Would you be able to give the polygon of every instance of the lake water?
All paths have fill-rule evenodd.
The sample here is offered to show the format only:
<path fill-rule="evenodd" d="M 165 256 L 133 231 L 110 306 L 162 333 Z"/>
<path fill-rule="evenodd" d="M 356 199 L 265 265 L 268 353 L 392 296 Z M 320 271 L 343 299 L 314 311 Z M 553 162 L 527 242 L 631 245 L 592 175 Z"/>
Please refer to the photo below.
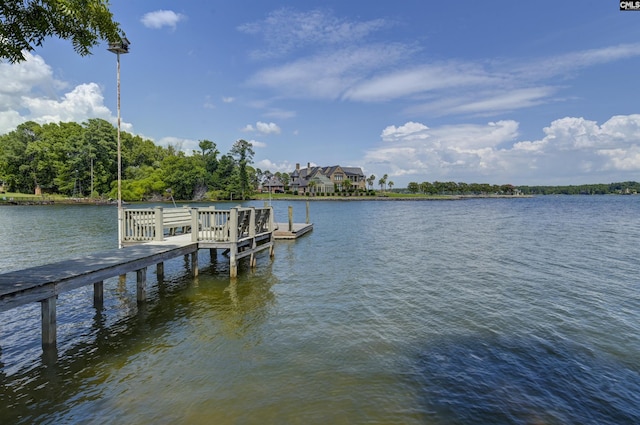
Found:
<path fill-rule="evenodd" d="M 12 424 L 600 424 L 640 423 L 640 196 L 585 196 L 451 201 L 359 202 L 321 201 L 310 203 L 313 232 L 294 242 L 277 241 L 273 262 L 264 251 L 254 272 L 241 260 L 238 279 L 229 280 L 227 259 L 220 254 L 212 268 L 208 251 L 199 252 L 200 276 L 190 279 L 183 257 L 165 263 L 165 280 L 156 284 L 155 268 L 149 269 L 147 303 L 137 306 L 134 273 L 122 284 L 116 278 L 105 282 L 105 304 L 102 312 L 92 308 L 92 286 L 61 295 L 58 301 L 58 359 L 54 363 L 40 353 L 40 305 L 30 305 L 0 314 L 0 424 Z M 80 206 L 46 206 L 38 207 L 0 207 L 0 271 L 8 271 L 116 247 L 116 210 L 112 207 Z M 293 205 L 296 222 L 305 221 L 304 202 L 273 202 L 278 221 L 286 221 L 288 205 Z"/>

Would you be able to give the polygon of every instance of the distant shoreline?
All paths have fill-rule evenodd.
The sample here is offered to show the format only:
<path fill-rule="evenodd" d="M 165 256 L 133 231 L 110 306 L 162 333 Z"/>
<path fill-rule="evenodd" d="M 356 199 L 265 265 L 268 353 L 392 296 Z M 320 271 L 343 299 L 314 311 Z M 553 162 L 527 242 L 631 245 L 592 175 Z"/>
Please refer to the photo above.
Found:
<path fill-rule="evenodd" d="M 247 201 L 326 201 L 439 201 L 446 201 L 476 199 L 510 199 L 533 198 L 535 195 L 442 195 L 440 196 L 418 196 L 414 197 L 408 196 L 307 196 L 301 196 L 275 197 L 270 199 L 267 197 L 261 197 L 249 199 Z M 117 202 L 111 201 L 94 200 L 81 198 L 73 199 L 23 199 L 10 199 L 4 200 L 0 199 L 0 205 L 15 206 L 67 205 L 85 205 L 116 206 Z M 227 203 L 242 202 L 238 200 L 191 200 L 187 201 L 175 201 L 176 203 L 183 204 L 197 202 L 202 203 L 211 202 L 211 203 L 222 202 Z M 172 203 L 172 201 L 157 201 L 123 202 L 127 205 L 134 205 L 140 203 L 147 203 L 151 202 L 164 203 Z"/>

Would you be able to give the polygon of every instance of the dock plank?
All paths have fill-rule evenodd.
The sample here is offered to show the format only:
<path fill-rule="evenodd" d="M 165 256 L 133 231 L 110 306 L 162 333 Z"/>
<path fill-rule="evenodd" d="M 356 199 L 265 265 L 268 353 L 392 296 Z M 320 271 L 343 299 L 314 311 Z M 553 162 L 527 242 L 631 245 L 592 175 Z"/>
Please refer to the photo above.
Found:
<path fill-rule="evenodd" d="M 174 240 L 166 244 L 145 244 L 89 254 L 82 257 L 65 260 L 58 262 L 16 271 L 0 274 L 0 310 L 5 310 L 19 305 L 42 300 L 79 287 L 122 274 L 138 270 L 181 255 L 186 255 L 197 251 L 199 245 L 188 240 Z"/>

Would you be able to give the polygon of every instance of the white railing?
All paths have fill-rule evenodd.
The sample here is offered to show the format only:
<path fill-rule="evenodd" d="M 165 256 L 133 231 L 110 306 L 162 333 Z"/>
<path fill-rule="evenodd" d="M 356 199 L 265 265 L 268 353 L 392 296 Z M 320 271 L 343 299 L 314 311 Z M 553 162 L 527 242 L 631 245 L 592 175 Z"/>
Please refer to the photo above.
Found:
<path fill-rule="evenodd" d="M 200 227 L 200 232 L 192 232 L 192 241 L 198 241 L 227 242 L 239 242 L 265 234 L 272 232 L 274 227 L 273 216 L 271 207 L 263 208 L 248 208 L 236 207 L 229 210 L 217 210 L 213 208 L 197 208 L 198 223 Z"/>
<path fill-rule="evenodd" d="M 156 221 L 157 209 L 134 209 L 136 210 L 124 209 L 123 228 L 123 242 L 142 242 L 154 240 L 156 233 L 156 223 L 162 221 Z"/>
<path fill-rule="evenodd" d="M 164 210 L 160 207 L 141 209 L 124 209 L 123 242 L 135 243 L 164 240 L 165 234 L 169 236 L 175 235 L 179 229 L 184 233 L 191 232 L 192 241 L 226 242 L 235 243 L 273 232 L 274 227 L 273 212 L 272 207 L 258 208 L 235 207 L 229 210 L 218 210 L 213 207 L 189 208 L 172 208 Z"/>

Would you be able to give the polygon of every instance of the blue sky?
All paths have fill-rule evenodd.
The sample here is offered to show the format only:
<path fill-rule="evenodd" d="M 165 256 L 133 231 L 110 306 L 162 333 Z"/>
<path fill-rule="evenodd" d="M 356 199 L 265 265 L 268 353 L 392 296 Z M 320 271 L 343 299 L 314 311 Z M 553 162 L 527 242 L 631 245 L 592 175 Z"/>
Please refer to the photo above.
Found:
<path fill-rule="evenodd" d="M 577 184 L 640 180 L 640 113 L 637 78 L 640 67 L 640 11 L 622 11 L 614 0 L 548 1 L 461 0 L 444 2 L 406 0 L 386 1 L 217 1 L 191 0 L 175 1 L 111 0 L 111 10 L 131 41 L 131 53 L 121 56 L 121 96 L 123 129 L 165 146 L 170 143 L 190 153 L 202 139 L 213 140 L 224 154 L 238 138 L 254 143 L 254 165 L 262 170 L 291 172 L 297 164 L 360 166 L 367 176 L 388 174 L 395 187 L 405 187 L 408 182 L 445 181 L 503 184 Z M 31 119 L 37 122 L 81 121 L 95 117 L 116 123 L 116 57 L 102 44 L 88 57 L 77 56 L 68 41 L 49 39 L 21 64 L 0 63 L 0 135 Z"/>

